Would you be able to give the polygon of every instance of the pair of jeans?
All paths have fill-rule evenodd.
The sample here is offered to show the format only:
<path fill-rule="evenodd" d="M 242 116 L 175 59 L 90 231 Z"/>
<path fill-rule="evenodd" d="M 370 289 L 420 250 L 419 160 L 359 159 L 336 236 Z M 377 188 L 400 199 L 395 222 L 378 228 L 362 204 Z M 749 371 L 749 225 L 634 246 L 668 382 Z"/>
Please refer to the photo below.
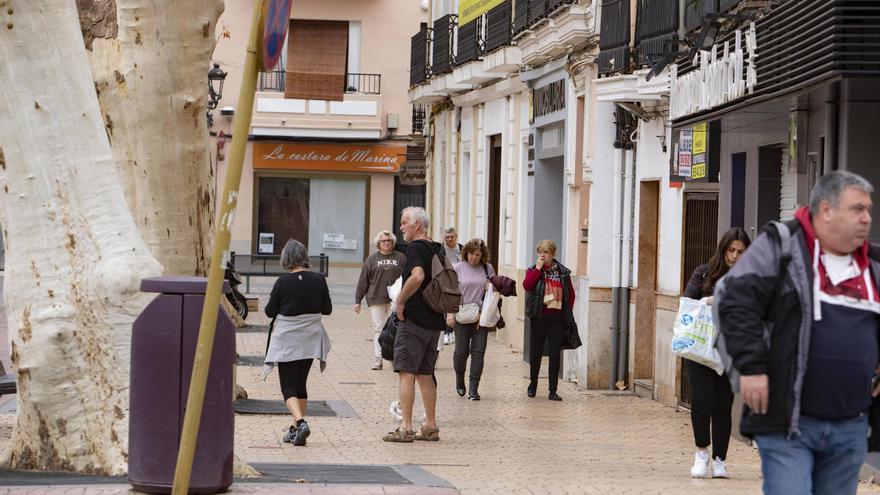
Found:
<path fill-rule="evenodd" d="M 373 326 L 374 355 L 377 361 L 381 359 L 381 347 L 379 343 L 379 336 L 381 333 L 389 316 L 390 304 L 377 304 L 369 306 L 369 310 Z"/>
<path fill-rule="evenodd" d="M 467 359 L 469 354 L 471 358 L 471 365 L 469 378 L 471 382 L 480 381 L 484 365 L 484 357 L 487 346 L 488 329 L 479 327 L 479 323 L 467 324 L 455 323 L 455 344 L 453 356 L 453 364 L 456 374 L 463 375 L 467 368 Z"/>
<path fill-rule="evenodd" d="M 689 360 L 684 360 L 685 365 L 691 389 L 691 418 L 695 444 L 699 448 L 705 448 L 712 444 L 712 458 L 718 457 L 725 461 L 728 449 L 732 426 L 731 411 L 734 397 L 727 374 L 719 375 L 713 370 L 703 365 Z"/>
<path fill-rule="evenodd" d="M 543 313 L 541 318 L 530 318 L 530 386 L 534 388 L 537 384 L 545 343 L 547 342 L 549 361 L 548 375 L 550 392 L 556 392 L 560 368 L 561 354 L 561 349 L 564 338 L 564 319 L 562 311 Z"/>
<path fill-rule="evenodd" d="M 856 493 L 860 469 L 866 457 L 868 428 L 867 416 L 863 414 L 856 418 L 837 421 L 828 421 L 800 415 L 799 426 L 800 433 L 789 436 L 783 433 L 755 435 L 762 463 L 763 487 L 765 495 L 843 495 Z"/>

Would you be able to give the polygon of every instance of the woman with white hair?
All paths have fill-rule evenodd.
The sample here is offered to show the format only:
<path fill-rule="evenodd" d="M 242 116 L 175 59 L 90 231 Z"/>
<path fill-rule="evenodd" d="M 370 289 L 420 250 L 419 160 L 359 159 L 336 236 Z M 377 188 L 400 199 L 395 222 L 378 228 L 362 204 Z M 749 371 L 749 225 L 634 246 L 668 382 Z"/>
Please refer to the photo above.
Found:
<path fill-rule="evenodd" d="M 397 238 L 389 231 L 383 230 L 375 238 L 375 245 L 378 250 L 369 256 L 364 262 L 355 294 L 355 312 L 360 313 L 362 300 L 365 296 L 372 320 L 373 330 L 374 356 L 375 360 L 371 370 L 381 370 L 383 366 L 379 336 L 389 315 L 390 303 L 387 287 L 393 284 L 396 279 L 401 276 L 406 259 L 404 254 L 394 250 Z"/>
<path fill-rule="evenodd" d="M 291 272 L 278 278 L 273 287 L 265 312 L 267 316 L 274 319 L 265 360 L 268 367 L 277 363 L 282 392 L 285 402 L 295 422 L 284 435 L 283 441 L 304 447 L 311 430 L 305 419 L 307 400 L 306 382 L 314 359 L 319 359 L 321 371 L 325 368 L 331 346 L 329 337 L 321 321 L 322 315 L 331 315 L 332 305 L 326 280 L 322 274 L 309 271 L 309 260 L 307 250 L 303 244 L 295 240 L 289 240 L 283 248 L 280 261 L 283 268 Z"/>

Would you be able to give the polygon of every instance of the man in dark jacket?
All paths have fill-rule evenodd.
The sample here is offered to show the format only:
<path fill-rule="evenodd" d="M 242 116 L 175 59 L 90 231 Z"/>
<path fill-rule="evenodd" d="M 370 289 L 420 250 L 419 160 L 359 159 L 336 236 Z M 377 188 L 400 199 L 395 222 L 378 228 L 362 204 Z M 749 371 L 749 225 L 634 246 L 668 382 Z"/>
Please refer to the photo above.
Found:
<path fill-rule="evenodd" d="M 880 260 L 867 241 L 870 231 L 873 187 L 864 178 L 848 172 L 834 171 L 822 177 L 812 191 L 809 208 L 798 209 L 795 220 L 786 224 L 791 235 L 787 245 L 781 245 L 787 237 L 771 227 L 761 234 L 716 288 L 715 297 L 722 336 L 721 346 L 732 358 L 733 376 L 740 375 L 740 390 L 746 405 L 741 423 L 742 434 L 755 437 L 761 455 L 764 494 L 856 494 L 858 474 L 866 455 L 868 427 L 866 414 L 872 398 L 872 379 L 878 364 L 878 332 L 880 328 Z"/>

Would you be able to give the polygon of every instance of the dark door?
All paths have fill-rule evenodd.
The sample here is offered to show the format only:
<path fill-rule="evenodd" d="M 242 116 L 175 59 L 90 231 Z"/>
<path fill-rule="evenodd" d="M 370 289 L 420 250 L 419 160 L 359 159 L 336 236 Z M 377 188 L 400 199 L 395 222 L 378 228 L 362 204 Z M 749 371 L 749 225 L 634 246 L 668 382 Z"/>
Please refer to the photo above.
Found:
<path fill-rule="evenodd" d="M 780 220 L 780 205 L 781 183 L 782 148 L 775 146 L 759 147 L 758 188 L 757 226 L 758 230 L 771 220 Z"/>
<path fill-rule="evenodd" d="M 746 174 L 746 153 L 737 153 L 732 155 L 731 160 L 731 196 L 730 227 L 736 227 L 745 228 L 745 196 Z"/>
<path fill-rule="evenodd" d="M 401 214 L 404 209 L 412 206 L 425 207 L 426 201 L 426 185 L 401 185 L 399 177 L 395 176 L 394 191 L 394 200 L 392 224 L 394 232 L 399 242 L 402 242 L 403 238 L 399 228 Z"/>
<path fill-rule="evenodd" d="M 258 193 L 257 230 L 254 240 L 253 253 L 259 252 L 256 243 L 260 233 L 274 233 L 274 246 L 272 254 L 276 255 L 280 254 L 287 240 L 294 239 L 302 242 L 305 246 L 309 246 L 309 214 L 310 182 L 307 178 L 265 177 L 258 177 Z"/>
<path fill-rule="evenodd" d="M 501 190 L 501 165 L 502 157 L 501 136 L 493 136 L 491 139 L 491 150 L 489 166 L 488 217 L 487 242 L 490 255 L 490 263 L 498 274 L 499 265 L 498 258 L 499 254 L 500 232 Z"/>
<path fill-rule="evenodd" d="M 718 197 L 716 193 L 691 193 L 685 195 L 685 210 L 684 255 L 681 287 L 684 288 L 689 278 L 697 266 L 706 263 L 715 251 L 718 238 Z M 679 404 L 690 408 L 690 384 L 682 362 L 679 367 L 680 373 Z"/>

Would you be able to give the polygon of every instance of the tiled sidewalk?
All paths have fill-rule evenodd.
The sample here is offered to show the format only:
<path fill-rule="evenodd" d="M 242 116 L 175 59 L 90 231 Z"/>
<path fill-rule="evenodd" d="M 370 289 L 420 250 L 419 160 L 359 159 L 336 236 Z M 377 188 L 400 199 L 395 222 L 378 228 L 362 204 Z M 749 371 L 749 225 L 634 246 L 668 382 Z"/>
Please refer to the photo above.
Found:
<path fill-rule="evenodd" d="M 734 440 L 728 457 L 732 479 L 693 480 L 688 475 L 693 453 L 689 415 L 630 394 L 613 394 L 603 391 L 577 392 L 572 384 L 560 382 L 561 403 L 546 400 L 546 381 L 542 382 L 537 399 L 526 398 L 527 368 L 520 355 L 490 337 L 479 403 L 463 399 L 455 394 L 451 346 L 445 346 L 440 355 L 437 376 L 439 383 L 438 413 L 441 439 L 439 443 L 389 444 L 381 441 L 382 435 L 397 425 L 388 410 L 390 402 L 397 398 L 397 378 L 387 362 L 383 371 L 371 371 L 372 347 L 368 313 L 355 314 L 348 296 L 335 298 L 334 314 L 324 319 L 334 345 L 324 374 L 314 367 L 309 381 L 310 400 L 345 400 L 357 414 L 355 418 L 309 417 L 312 431 L 307 448 L 296 447 L 280 442 L 285 428 L 291 423 L 288 416 L 236 416 L 236 455 L 249 463 L 320 463 L 335 464 L 418 465 L 466 494 L 693 494 L 737 494 L 760 493 L 759 463 L 756 451 Z M 233 493 L 282 493 L 331 495 L 338 493 L 438 495 L 456 491 L 448 488 L 413 485 L 396 486 L 238 483 L 231 488 Z M 238 366 L 238 382 L 246 388 L 251 398 L 282 400 L 276 373 L 263 383 L 255 366 Z M 56 487 L 0 488 L 0 493 L 128 493 L 126 486 L 106 485 L 89 487 L 75 486 Z M 238 352 L 243 356 L 259 356 L 265 348 L 265 333 L 246 331 L 238 333 Z M 252 325 L 268 323 L 261 314 L 253 313 L 247 321 Z M 0 413 L 0 436 L 12 419 Z M 858 493 L 880 493 L 880 489 L 864 484 Z M 417 398 L 417 417 L 421 417 L 421 406 Z"/>

